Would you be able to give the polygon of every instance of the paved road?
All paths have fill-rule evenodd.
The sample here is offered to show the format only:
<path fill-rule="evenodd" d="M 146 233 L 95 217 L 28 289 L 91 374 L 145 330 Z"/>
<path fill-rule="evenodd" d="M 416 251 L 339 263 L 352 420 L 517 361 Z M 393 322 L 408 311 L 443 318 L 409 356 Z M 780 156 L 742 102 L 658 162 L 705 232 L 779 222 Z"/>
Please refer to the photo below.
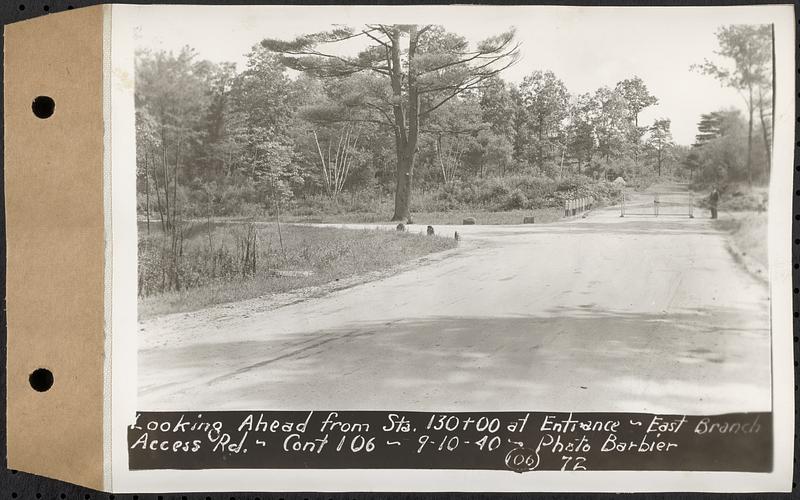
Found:
<path fill-rule="evenodd" d="M 550 225 L 437 227 L 442 235 L 457 230 L 464 236 L 458 249 L 393 276 L 271 310 L 244 305 L 224 306 L 189 314 L 167 316 L 140 323 L 139 384 L 140 410 L 285 409 L 387 409 L 441 411 L 474 410 L 626 411 L 637 412 L 710 413 L 770 409 L 769 299 L 767 287 L 741 269 L 727 252 L 725 240 L 700 210 L 697 217 L 619 217 L 619 210 L 606 209 L 572 220 Z"/>

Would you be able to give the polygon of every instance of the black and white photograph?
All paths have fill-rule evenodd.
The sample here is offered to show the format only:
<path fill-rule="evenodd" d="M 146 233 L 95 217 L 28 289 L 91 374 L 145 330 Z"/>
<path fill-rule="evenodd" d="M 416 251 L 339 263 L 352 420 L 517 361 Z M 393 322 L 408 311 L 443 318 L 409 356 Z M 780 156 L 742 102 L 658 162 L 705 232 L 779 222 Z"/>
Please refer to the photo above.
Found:
<path fill-rule="evenodd" d="M 774 238 L 790 220 L 792 123 L 794 87 L 792 7 L 632 8 L 472 6 L 387 7 L 129 6 L 134 73 L 127 75 L 135 117 L 135 196 L 137 260 L 136 419 L 127 429 L 130 469 L 440 469 L 452 471 L 492 470 L 511 481 L 533 481 L 541 471 L 695 471 L 773 474 L 779 454 L 777 404 L 792 394 L 775 394 L 775 352 L 791 351 L 790 311 L 775 312 L 775 275 L 789 277 L 789 236 Z M 631 492 L 638 487 L 613 483 L 602 487 Z M 163 441 L 197 431 L 197 440 Z M 675 479 L 674 490 L 694 489 Z"/>

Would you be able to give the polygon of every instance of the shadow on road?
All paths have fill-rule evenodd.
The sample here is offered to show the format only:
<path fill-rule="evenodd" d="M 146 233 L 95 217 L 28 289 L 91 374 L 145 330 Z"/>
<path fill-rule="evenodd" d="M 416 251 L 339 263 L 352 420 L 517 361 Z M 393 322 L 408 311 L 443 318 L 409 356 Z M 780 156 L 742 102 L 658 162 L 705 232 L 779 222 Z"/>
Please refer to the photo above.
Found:
<path fill-rule="evenodd" d="M 689 309 L 677 313 L 641 314 L 596 310 L 591 303 L 577 308 L 559 308 L 542 317 L 440 317 L 383 322 L 352 322 L 340 329 L 302 333 L 265 335 L 265 340 L 225 342 L 223 337 L 180 348 L 157 348 L 140 353 L 140 373 L 158 373 L 164 384 L 154 379 L 140 389 L 140 409 L 348 409 L 485 410 L 659 411 L 680 413 L 766 410 L 770 408 L 769 323 L 764 312 L 731 308 Z M 202 379 L 202 373 L 215 373 L 214 377 Z"/>

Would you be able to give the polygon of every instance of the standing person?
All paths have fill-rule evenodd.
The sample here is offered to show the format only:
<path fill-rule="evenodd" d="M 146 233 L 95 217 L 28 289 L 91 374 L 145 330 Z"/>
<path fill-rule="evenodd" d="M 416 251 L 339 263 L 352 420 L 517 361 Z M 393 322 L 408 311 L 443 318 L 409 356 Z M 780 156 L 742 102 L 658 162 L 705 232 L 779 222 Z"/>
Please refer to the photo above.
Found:
<path fill-rule="evenodd" d="M 709 197 L 711 216 L 712 219 L 717 219 L 717 208 L 719 200 L 720 195 L 718 190 L 719 189 L 715 187 L 712 191 Z"/>

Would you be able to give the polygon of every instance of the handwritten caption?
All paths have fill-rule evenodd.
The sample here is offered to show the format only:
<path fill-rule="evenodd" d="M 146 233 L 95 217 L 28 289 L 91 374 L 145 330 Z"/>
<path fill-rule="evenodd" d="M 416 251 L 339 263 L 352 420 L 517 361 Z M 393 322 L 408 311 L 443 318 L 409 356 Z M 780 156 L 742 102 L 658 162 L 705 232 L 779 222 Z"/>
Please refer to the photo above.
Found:
<path fill-rule="evenodd" d="M 536 412 L 460 413 L 336 411 L 274 412 L 140 412 L 128 430 L 129 461 L 131 470 L 168 469 L 263 468 L 390 468 L 510 470 L 518 473 L 539 470 L 581 471 L 592 470 L 717 470 L 762 472 L 771 470 L 772 444 L 772 417 L 770 413 L 742 413 L 706 416 L 608 413 L 558 413 Z"/>

